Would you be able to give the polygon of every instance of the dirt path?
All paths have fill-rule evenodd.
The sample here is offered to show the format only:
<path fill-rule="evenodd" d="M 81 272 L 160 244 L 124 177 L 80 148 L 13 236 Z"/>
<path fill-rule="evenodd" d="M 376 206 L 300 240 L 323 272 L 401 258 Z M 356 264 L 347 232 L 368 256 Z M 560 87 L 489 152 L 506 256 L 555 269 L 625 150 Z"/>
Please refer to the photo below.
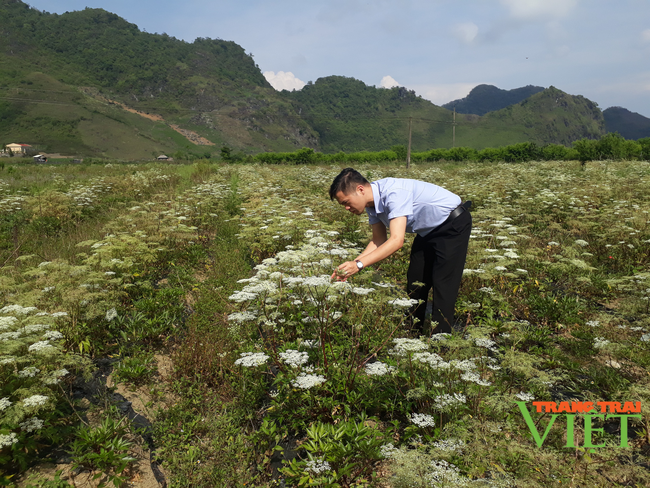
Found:
<path fill-rule="evenodd" d="M 155 413 L 154 409 L 146 405 L 156 404 L 147 391 L 146 387 L 131 389 L 121 383 L 116 383 L 111 372 L 106 378 L 106 389 L 113 389 L 114 393 L 110 394 L 111 402 L 117 406 L 141 432 L 145 432 L 142 438 L 138 436 L 130 436 L 127 440 L 133 444 L 127 454 L 137 460 L 125 475 L 127 477 L 126 486 L 133 488 L 167 488 L 169 476 L 157 463 L 152 451 L 147 444 L 152 421 L 154 421 Z M 36 477 L 41 480 L 48 480 L 53 481 L 59 472 L 60 478 L 77 488 L 97 488 L 102 482 L 106 482 L 105 476 L 93 479 L 99 472 L 82 471 L 72 469 L 71 459 L 64 456 L 56 462 L 39 464 L 27 471 L 17 482 L 16 486 L 20 488 L 27 486 Z M 161 385 L 173 372 L 173 363 L 168 356 L 157 354 L 155 356 Z M 88 422 L 92 425 L 97 421 L 97 412 L 92 415 L 88 414 Z M 171 392 L 165 392 L 165 401 L 174 401 L 175 397 Z"/>

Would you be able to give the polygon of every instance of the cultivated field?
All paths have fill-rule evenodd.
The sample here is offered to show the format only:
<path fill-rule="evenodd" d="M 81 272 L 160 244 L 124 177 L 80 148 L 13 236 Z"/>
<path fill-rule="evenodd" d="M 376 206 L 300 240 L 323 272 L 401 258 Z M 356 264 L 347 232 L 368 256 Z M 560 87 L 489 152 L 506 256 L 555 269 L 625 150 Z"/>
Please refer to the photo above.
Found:
<path fill-rule="evenodd" d="M 646 162 L 606 162 L 425 164 L 409 169 L 389 164 L 356 167 L 370 180 L 391 176 L 415 178 L 439 184 L 473 202 L 473 232 L 457 309 L 462 325 L 451 335 L 416 337 L 405 327 L 409 301 L 403 290 L 410 242 L 396 256 L 353 277 L 349 283 L 329 283 L 336 264 L 354 257 L 370 238 L 367 218 L 351 215 L 327 198 L 327 189 L 340 166 L 114 164 L 63 166 L 13 165 L 0 173 L 0 485 L 59 487 L 87 483 L 145 486 L 150 450 L 170 486 L 367 486 L 396 487 L 517 486 L 650 486 L 650 165 Z M 555 411 L 538 408 L 532 402 L 550 402 Z M 595 406 L 590 413 L 579 412 L 589 401 Z"/>

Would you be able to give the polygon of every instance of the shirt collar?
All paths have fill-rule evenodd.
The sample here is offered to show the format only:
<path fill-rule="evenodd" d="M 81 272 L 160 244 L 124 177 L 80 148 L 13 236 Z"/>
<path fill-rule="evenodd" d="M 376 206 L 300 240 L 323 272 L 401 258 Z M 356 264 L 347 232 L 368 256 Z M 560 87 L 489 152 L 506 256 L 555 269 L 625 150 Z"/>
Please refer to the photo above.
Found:
<path fill-rule="evenodd" d="M 375 182 L 371 182 L 372 194 L 373 192 L 374 208 L 376 213 L 382 213 L 384 210 L 384 206 L 380 196 L 379 185 Z"/>

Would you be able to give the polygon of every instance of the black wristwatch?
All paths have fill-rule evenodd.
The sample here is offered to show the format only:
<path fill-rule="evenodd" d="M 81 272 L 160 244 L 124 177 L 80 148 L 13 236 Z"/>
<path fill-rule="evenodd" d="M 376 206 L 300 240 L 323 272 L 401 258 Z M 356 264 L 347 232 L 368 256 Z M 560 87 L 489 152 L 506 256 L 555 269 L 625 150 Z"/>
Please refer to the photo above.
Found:
<path fill-rule="evenodd" d="M 357 266 L 358 270 L 362 270 L 364 267 L 363 263 L 361 261 L 357 260 L 355 260 L 355 262 Z"/>

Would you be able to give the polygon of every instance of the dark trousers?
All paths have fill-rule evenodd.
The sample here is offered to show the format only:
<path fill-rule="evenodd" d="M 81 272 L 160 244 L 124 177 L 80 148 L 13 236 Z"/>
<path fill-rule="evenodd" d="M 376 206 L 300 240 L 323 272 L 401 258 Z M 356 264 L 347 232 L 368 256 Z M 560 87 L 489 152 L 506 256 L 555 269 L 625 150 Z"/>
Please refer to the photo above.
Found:
<path fill-rule="evenodd" d="M 418 235 L 414 240 L 411 251 L 409 268 L 407 274 L 407 290 L 411 298 L 424 301 L 419 306 L 415 307 L 412 317 L 420 320 L 415 327 L 424 333 L 424 322 L 429 291 L 433 288 L 433 303 L 432 322 L 438 323 L 433 333 L 450 332 L 454 321 L 454 315 L 455 305 L 465 264 L 472 223 L 470 211 L 465 211 L 452 220 L 445 222 L 425 236 Z M 416 282 L 424 283 L 424 285 L 415 285 Z"/>

